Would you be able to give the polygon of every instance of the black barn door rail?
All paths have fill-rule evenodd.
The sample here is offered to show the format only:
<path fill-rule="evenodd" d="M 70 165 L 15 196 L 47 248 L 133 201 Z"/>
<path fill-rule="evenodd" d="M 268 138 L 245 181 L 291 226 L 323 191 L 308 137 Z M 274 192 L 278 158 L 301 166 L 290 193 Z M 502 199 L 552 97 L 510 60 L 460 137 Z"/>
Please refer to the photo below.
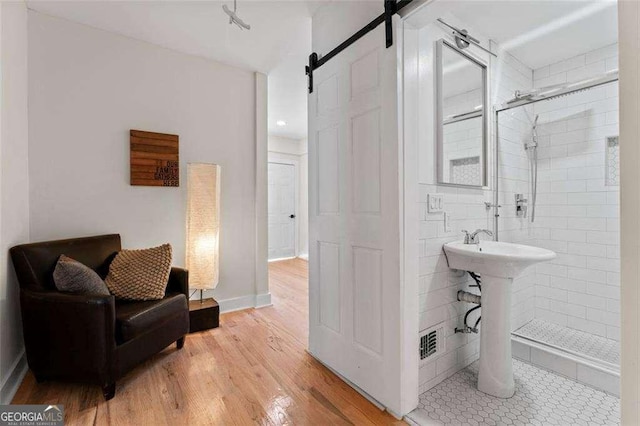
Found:
<path fill-rule="evenodd" d="M 365 35 L 376 28 L 379 24 L 385 23 L 386 43 L 387 48 L 393 45 L 392 16 L 413 1 L 411 0 L 384 0 L 384 12 L 342 43 L 321 58 L 319 58 L 316 52 L 311 53 L 309 57 L 309 63 L 305 68 L 306 75 L 308 76 L 308 89 L 309 93 L 313 93 L 313 72 Z"/>

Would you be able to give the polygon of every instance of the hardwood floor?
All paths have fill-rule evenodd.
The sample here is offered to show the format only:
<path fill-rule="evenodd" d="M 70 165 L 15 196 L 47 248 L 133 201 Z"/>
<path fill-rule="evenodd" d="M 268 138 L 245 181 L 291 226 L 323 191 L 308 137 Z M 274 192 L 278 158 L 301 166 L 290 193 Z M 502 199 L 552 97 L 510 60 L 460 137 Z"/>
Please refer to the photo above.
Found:
<path fill-rule="evenodd" d="M 46 382 L 38 385 L 31 373 L 27 374 L 14 399 L 13 404 L 64 404 L 67 425 L 193 425 L 216 424 L 227 425 L 262 424 L 268 425 L 291 424 L 301 425 L 350 424 L 365 425 L 402 424 L 387 413 L 381 411 L 314 359 L 306 352 L 308 333 L 308 263 L 298 258 L 269 264 L 270 288 L 273 300 L 273 307 L 246 310 L 222 315 L 220 328 L 188 336 L 183 350 L 178 351 L 173 345 L 141 365 L 118 382 L 115 398 L 105 403 L 98 386 Z"/>

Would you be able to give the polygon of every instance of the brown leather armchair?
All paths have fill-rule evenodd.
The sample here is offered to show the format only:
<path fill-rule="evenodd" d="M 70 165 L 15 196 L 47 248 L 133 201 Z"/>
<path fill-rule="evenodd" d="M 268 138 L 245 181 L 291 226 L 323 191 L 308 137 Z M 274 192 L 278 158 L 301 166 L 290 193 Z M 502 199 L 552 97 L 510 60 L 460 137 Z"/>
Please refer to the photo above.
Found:
<path fill-rule="evenodd" d="M 182 348 L 189 329 L 188 292 L 188 271 L 172 267 L 165 297 L 156 301 L 130 302 L 118 301 L 112 296 L 68 294 L 57 291 L 53 281 L 53 271 L 60 255 L 64 254 L 94 269 L 104 279 L 108 272 L 109 265 L 116 253 L 122 249 L 120 235 L 99 236 L 28 244 L 13 247 L 10 251 L 21 289 L 21 305 L 24 338 L 28 363 L 37 380 L 58 380 L 99 384 L 107 401 L 114 397 L 116 380 L 147 358 L 176 342 L 178 349 Z"/>

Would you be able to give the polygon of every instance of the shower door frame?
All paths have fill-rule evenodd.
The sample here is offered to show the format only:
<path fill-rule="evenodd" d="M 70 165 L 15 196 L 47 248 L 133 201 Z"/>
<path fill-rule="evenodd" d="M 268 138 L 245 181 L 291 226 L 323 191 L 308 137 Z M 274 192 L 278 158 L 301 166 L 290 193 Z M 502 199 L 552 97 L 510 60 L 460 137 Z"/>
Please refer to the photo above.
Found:
<path fill-rule="evenodd" d="M 494 118 L 493 120 L 495 140 L 494 143 L 494 179 L 493 198 L 494 220 L 494 240 L 499 242 L 499 219 L 500 215 L 499 208 L 499 146 L 500 142 L 499 127 L 499 114 L 505 111 L 537 103 L 538 102 L 550 100 L 586 90 L 603 85 L 619 81 L 619 72 L 611 72 L 610 74 L 606 74 L 599 78 L 595 78 L 587 79 L 582 85 L 580 82 L 574 83 L 567 83 L 566 88 L 548 96 L 540 95 L 537 97 L 526 99 L 509 103 L 505 103 L 499 106 L 494 106 L 493 111 Z"/>

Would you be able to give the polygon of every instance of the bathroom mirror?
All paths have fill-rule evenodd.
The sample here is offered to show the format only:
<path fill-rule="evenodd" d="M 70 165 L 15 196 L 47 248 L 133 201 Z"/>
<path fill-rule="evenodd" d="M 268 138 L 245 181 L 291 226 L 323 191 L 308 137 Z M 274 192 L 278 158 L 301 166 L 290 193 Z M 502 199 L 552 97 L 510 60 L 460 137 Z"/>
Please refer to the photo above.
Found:
<path fill-rule="evenodd" d="M 487 68 L 484 63 L 444 40 L 438 40 L 436 48 L 436 110 L 437 162 L 438 184 L 470 187 L 484 187 L 487 183 Z"/>

